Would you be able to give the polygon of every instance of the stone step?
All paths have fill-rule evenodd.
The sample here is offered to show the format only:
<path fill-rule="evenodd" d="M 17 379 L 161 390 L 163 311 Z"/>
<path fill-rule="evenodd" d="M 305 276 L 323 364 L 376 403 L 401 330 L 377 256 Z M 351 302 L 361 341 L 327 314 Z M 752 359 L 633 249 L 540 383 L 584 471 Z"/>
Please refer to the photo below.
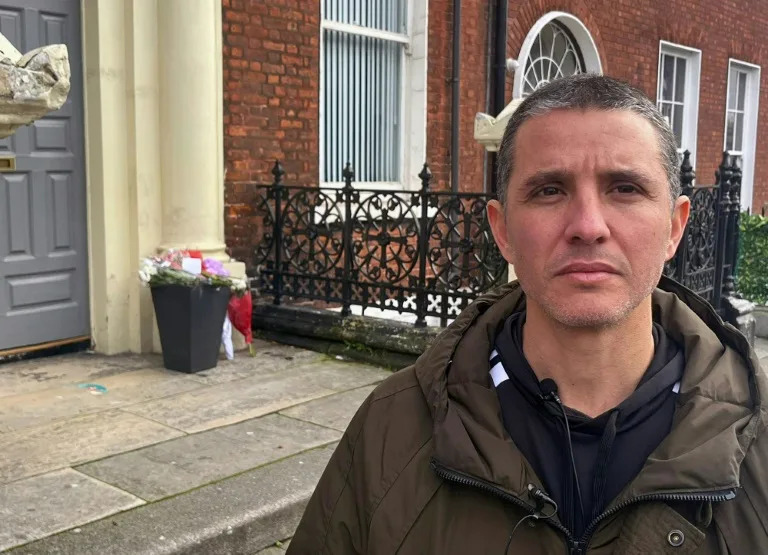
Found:
<path fill-rule="evenodd" d="M 169 498 L 130 509 L 88 524 L 22 546 L 13 550 L 14 555 L 100 555 L 107 553 L 173 554 L 177 553 L 214 555 L 225 554 L 254 554 L 292 536 L 307 503 L 336 445 L 331 444 L 287 457 L 278 461 Z"/>

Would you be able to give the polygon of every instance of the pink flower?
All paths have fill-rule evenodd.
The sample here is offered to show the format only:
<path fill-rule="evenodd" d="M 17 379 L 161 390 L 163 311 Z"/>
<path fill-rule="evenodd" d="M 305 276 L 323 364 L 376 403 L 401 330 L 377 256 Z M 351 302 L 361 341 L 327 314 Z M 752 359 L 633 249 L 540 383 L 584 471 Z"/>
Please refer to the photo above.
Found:
<path fill-rule="evenodd" d="M 225 269 L 220 261 L 210 258 L 205 258 L 202 265 L 203 267 L 203 273 L 210 274 L 208 275 L 223 276 L 224 277 L 229 276 L 229 272 Z"/>

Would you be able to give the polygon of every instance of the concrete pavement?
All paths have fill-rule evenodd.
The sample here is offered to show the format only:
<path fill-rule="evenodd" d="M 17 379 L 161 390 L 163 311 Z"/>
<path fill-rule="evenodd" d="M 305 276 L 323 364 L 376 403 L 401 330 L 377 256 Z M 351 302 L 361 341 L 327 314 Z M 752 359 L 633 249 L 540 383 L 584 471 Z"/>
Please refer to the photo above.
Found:
<path fill-rule="evenodd" d="M 351 416 L 370 392 L 390 372 L 367 365 L 340 361 L 320 354 L 261 341 L 253 358 L 239 352 L 235 361 L 222 360 L 217 368 L 193 375 L 164 370 L 158 356 L 105 357 L 86 353 L 0 365 L 0 549 L 29 554 L 151 553 L 254 553 L 267 548 L 266 554 L 285 552 L 274 543 L 290 537 L 323 469 Z"/>
<path fill-rule="evenodd" d="M 86 353 L 0 365 L 0 551 L 10 549 L 16 554 L 89 554 L 180 553 L 281 555 L 332 452 L 348 422 L 364 399 L 390 372 L 358 363 L 342 362 L 320 354 L 261 341 L 254 358 L 240 353 L 234 361 L 221 361 L 217 369 L 190 375 L 164 370 L 158 356 L 105 357 Z M 759 338 L 755 349 L 763 364 L 768 364 L 768 341 Z"/>

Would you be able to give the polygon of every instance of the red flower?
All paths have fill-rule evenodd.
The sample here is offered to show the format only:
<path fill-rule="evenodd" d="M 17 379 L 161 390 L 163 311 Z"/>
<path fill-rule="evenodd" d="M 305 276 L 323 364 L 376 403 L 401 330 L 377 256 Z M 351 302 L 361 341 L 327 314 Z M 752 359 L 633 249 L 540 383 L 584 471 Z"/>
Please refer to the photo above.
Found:
<path fill-rule="evenodd" d="M 231 296 L 228 307 L 228 314 L 234 328 L 244 335 L 247 344 L 251 345 L 253 340 L 252 337 L 252 301 L 251 292 L 247 291 L 245 294 L 239 297 L 236 294 Z"/>

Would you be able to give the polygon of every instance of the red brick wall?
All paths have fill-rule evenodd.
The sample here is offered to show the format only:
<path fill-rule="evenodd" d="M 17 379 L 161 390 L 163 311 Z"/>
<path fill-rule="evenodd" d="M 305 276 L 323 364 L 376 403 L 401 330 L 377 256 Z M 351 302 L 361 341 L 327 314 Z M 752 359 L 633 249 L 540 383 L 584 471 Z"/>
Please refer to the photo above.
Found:
<path fill-rule="evenodd" d="M 487 112 L 488 64 L 488 19 L 491 2 L 487 0 L 463 0 L 461 16 L 459 118 L 459 189 L 463 191 L 483 191 L 485 150 L 474 139 L 474 119 L 477 112 Z M 433 173 L 435 187 L 450 189 L 451 161 L 451 149 L 453 0 L 429 0 L 427 100 L 428 107 L 427 126 L 427 158 Z"/>
<path fill-rule="evenodd" d="M 232 256 L 249 264 L 252 258 L 252 243 L 258 224 L 251 212 L 253 192 L 250 182 L 271 183 L 270 165 L 279 158 L 286 172 L 286 184 L 316 184 L 318 179 L 319 117 L 319 65 L 320 9 L 319 0 L 306 1 L 292 0 L 222 0 L 223 12 L 224 142 L 226 176 L 225 185 L 225 231 L 226 241 Z"/>
<path fill-rule="evenodd" d="M 768 26 L 768 2 L 752 2 L 747 10 L 743 4 L 710 0 L 674 0 L 667 2 L 652 0 L 573 0 L 567 1 L 537 0 L 523 3 L 509 1 L 507 56 L 517 58 L 525 36 L 536 21 L 549 11 L 565 11 L 577 16 L 592 34 L 601 57 L 604 73 L 627 81 L 639 87 L 655 101 L 656 95 L 659 49 L 659 41 L 664 40 L 700 49 L 702 53 L 696 170 L 698 183 L 707 184 L 714 183 L 714 172 L 721 158 L 723 143 L 728 63 L 730 57 L 764 66 L 768 65 L 768 53 L 762 39 Z M 754 207 L 757 211 L 768 198 L 768 144 L 759 137 L 768 121 L 768 88 L 761 87 L 756 154 Z"/>
<path fill-rule="evenodd" d="M 254 221 L 250 211 L 251 193 L 248 181 L 269 182 L 271 161 L 280 158 L 287 172 L 286 183 L 316 184 L 318 179 L 319 145 L 318 101 L 320 21 L 319 0 L 223 0 L 226 191 L 226 239 L 233 256 L 249 262 Z M 761 40 L 768 25 L 768 1 L 751 3 L 747 14 L 741 3 L 700 0 L 537 0 L 509 2 L 507 57 L 517 58 L 525 35 L 542 15 L 555 10 L 572 13 L 586 25 L 596 42 L 605 73 L 632 82 L 655 100 L 660 39 L 702 49 L 702 57 L 696 169 L 699 183 L 712 183 L 722 150 L 728 57 L 732 57 L 763 66 L 768 65 L 768 51 Z M 459 169 L 461 190 L 482 191 L 485 152 L 473 139 L 475 113 L 487 111 L 488 63 L 488 21 L 492 0 L 463 0 L 462 9 Z M 435 188 L 450 188 L 451 132 L 452 0 L 429 0 L 427 88 L 427 159 L 433 172 Z M 755 210 L 768 200 L 768 144 L 760 138 L 768 118 L 768 87 L 762 87 L 755 173 Z M 508 92 L 513 78 L 508 74 Z"/>
<path fill-rule="evenodd" d="M 451 123 L 451 43 L 453 4 L 452 0 L 431 0 L 429 4 L 427 28 L 427 139 L 426 160 L 429 164 L 433 175 L 432 185 L 436 188 L 449 188 L 450 173 Z"/>

